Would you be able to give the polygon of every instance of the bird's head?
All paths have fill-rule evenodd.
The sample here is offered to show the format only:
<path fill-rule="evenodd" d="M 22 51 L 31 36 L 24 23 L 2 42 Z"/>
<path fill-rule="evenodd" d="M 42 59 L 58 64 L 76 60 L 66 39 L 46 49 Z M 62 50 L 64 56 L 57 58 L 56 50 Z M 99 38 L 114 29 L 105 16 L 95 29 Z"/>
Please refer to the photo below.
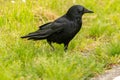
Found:
<path fill-rule="evenodd" d="M 73 19 L 78 18 L 82 18 L 82 15 L 86 13 L 95 13 L 93 11 L 89 10 L 84 7 L 80 5 L 76 5 L 72 6 L 67 12 L 66 15 L 71 18 Z"/>

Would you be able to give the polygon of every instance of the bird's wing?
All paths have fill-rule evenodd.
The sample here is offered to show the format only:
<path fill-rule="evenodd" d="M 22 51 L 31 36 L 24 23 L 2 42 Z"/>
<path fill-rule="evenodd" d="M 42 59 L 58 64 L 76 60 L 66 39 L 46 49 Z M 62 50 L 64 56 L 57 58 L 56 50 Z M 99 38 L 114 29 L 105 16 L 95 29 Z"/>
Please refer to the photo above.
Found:
<path fill-rule="evenodd" d="M 40 30 L 47 28 L 49 28 L 52 22 L 49 22 L 40 26 L 39 27 Z"/>
<path fill-rule="evenodd" d="M 64 30 L 64 26 L 67 24 L 64 22 L 54 22 L 52 23 L 48 23 L 42 26 L 41 27 L 40 29 L 34 32 L 30 33 L 27 35 L 22 37 L 22 38 L 35 39 L 33 40 L 38 39 L 44 39 L 51 35 L 52 34 L 57 33 L 55 32 L 60 32 Z"/>

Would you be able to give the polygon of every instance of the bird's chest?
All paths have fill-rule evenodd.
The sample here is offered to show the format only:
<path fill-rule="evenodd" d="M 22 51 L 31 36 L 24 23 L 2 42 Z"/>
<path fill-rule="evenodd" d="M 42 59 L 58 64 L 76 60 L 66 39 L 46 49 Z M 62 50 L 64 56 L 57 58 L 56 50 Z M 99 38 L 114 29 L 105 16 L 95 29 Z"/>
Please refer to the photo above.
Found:
<path fill-rule="evenodd" d="M 74 23 L 70 25 L 68 29 L 67 27 L 65 30 L 66 35 L 69 37 L 70 35 L 70 37 L 74 36 L 80 31 L 81 27 L 82 24 L 78 24 Z"/>

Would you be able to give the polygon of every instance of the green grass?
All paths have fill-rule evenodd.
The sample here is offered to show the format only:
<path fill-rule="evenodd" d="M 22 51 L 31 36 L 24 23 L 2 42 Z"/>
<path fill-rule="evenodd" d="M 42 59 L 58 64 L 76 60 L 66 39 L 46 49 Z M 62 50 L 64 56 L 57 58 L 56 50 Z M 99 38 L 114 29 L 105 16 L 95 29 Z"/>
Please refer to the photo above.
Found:
<path fill-rule="evenodd" d="M 97 0 L 71 0 L 73 1 L 65 0 L 50 0 L 52 1 L 46 0 L 26 0 L 26 3 L 24 3 L 20 0 L 16 0 L 15 3 L 11 3 L 11 1 L 9 0 L 0 0 L 0 80 L 89 80 L 90 78 L 98 75 L 104 73 L 105 70 L 111 68 L 112 66 L 110 65 L 116 65 L 120 64 L 120 19 L 119 21 L 120 15 L 120 4 L 119 6 L 120 0 L 110 0 L 112 1 L 104 0 L 105 1 Z M 45 42 L 47 41 L 36 41 L 38 42 L 32 41 L 22 40 L 20 37 L 30 32 L 37 30 L 39 25 L 41 25 L 47 22 L 55 20 L 58 17 L 64 14 L 65 14 L 69 7 L 73 5 L 74 4 L 80 4 L 94 11 L 94 14 L 87 14 L 83 16 L 83 25 L 81 30 L 77 35 L 71 42 L 69 46 L 68 51 L 65 53 L 63 49 L 63 45 L 54 44 L 56 50 L 52 52 L 50 46 Z"/>

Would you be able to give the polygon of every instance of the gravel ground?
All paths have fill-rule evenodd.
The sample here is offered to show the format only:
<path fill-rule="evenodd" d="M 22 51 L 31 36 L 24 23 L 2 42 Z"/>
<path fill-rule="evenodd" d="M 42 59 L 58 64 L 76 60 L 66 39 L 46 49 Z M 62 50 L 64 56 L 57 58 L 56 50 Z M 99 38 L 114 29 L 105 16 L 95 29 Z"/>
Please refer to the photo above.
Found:
<path fill-rule="evenodd" d="M 98 77 L 93 78 L 90 80 L 120 80 L 120 66 L 114 66 L 112 69 L 108 70 L 103 74 L 98 76 Z"/>

